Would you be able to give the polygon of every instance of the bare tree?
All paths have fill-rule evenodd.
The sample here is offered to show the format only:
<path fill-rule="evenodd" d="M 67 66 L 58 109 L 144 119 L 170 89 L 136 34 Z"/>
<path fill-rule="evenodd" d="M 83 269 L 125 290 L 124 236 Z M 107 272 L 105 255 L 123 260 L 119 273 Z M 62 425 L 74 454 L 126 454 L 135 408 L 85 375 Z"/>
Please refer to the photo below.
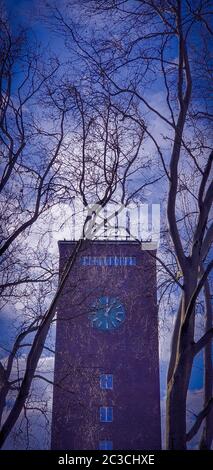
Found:
<path fill-rule="evenodd" d="M 208 38 L 211 32 L 207 2 L 188 2 L 184 7 L 181 1 L 136 1 L 103 2 L 98 0 L 85 4 L 89 26 L 87 30 L 78 23 L 77 29 L 73 12 L 68 3 L 66 14 L 56 7 L 51 17 L 65 38 L 66 45 L 71 52 L 72 81 L 70 77 L 70 63 L 66 72 L 55 80 L 50 71 L 39 70 L 39 77 L 44 90 L 42 102 L 48 111 L 48 125 L 44 133 L 39 122 L 33 119 L 30 126 L 30 155 L 37 137 L 43 137 L 38 149 L 54 159 L 51 168 L 45 173 L 47 167 L 37 166 L 38 160 L 33 158 L 33 176 L 35 181 L 32 193 L 36 200 L 40 181 L 42 196 L 39 200 L 39 211 L 35 213 L 27 198 L 26 219 L 20 217 L 16 220 L 18 232 L 11 240 L 9 230 L 5 237 L 5 254 L 14 248 L 22 233 L 24 237 L 28 228 L 25 223 L 36 215 L 43 216 L 49 205 L 62 202 L 70 204 L 74 195 L 78 195 L 86 208 L 90 204 L 99 204 L 103 207 L 111 200 L 126 203 L 133 197 L 140 198 L 144 188 L 155 180 L 167 179 L 165 186 L 168 225 L 164 228 L 166 248 L 165 253 L 159 253 L 158 260 L 163 277 L 161 294 L 165 297 L 175 284 L 175 294 L 179 304 L 177 309 L 168 376 L 167 407 L 167 449 L 186 449 L 186 443 L 197 431 L 205 419 L 203 446 L 210 447 L 212 438 L 210 415 L 212 404 L 210 384 L 213 364 L 209 360 L 209 342 L 212 337 L 212 329 L 209 318 L 211 312 L 209 308 L 205 334 L 195 341 L 195 323 L 197 307 L 204 288 L 205 292 L 213 262 L 208 262 L 208 254 L 212 238 L 211 209 L 213 188 L 211 183 L 212 157 L 209 139 L 211 112 L 208 93 L 210 85 L 211 73 L 208 64 L 209 53 Z M 84 242 L 79 240 L 74 253 L 68 261 L 49 308 L 43 306 L 17 337 L 5 368 L 1 367 L 2 393 L 2 411 L 11 386 L 11 371 L 17 354 L 31 330 L 35 333 L 27 356 L 26 367 L 18 383 L 15 402 L 2 424 L 0 440 L 2 446 L 27 403 L 38 364 L 50 326 L 54 318 L 58 298 L 61 294 L 78 253 Z M 206 354 L 206 382 L 204 407 L 190 431 L 186 427 L 187 392 L 194 358 L 205 346 Z M 155 162 L 154 172 L 158 171 L 157 178 L 143 173 L 150 168 L 150 158 L 142 158 L 141 146 L 146 141 Z M 91 212 L 85 220 L 84 235 L 95 225 Z M 59 130 L 47 129 L 52 119 L 56 119 Z M 15 101 L 16 109 L 14 123 L 19 122 L 19 101 Z M 11 279 L 3 279 L 9 290 L 14 282 L 12 269 Z M 16 217 L 11 205 L 7 218 L 9 227 L 10 217 Z M 25 274 L 20 270 L 19 280 L 28 283 Z M 23 132 L 21 124 L 17 124 L 20 143 Z M 27 177 L 20 179 L 28 184 L 29 176 L 27 168 Z M 199 49 L 195 38 L 195 31 L 199 36 Z M 25 145 L 20 151 L 20 158 L 26 151 Z M 95 24 L 94 17 L 102 20 Z M 24 113 L 26 108 L 23 100 L 22 107 Z M 24 207 L 20 204 L 22 215 Z"/>
<path fill-rule="evenodd" d="M 6 16 L 1 5 L 0 28 L 1 57 L 0 76 L 0 110 L 1 176 L 0 188 L 1 194 L 1 287 L 2 306 L 13 311 L 18 301 L 22 306 L 21 319 L 17 319 L 18 327 L 18 332 L 11 351 L 4 351 L 9 356 L 5 367 L 1 362 L 0 369 L 0 414 L 2 423 L 2 414 L 5 409 L 6 399 L 10 392 L 18 391 L 19 379 L 18 369 L 16 380 L 9 378 L 24 340 L 26 348 L 26 337 L 36 331 L 42 315 L 40 309 L 44 296 L 48 296 L 54 279 L 58 271 L 46 248 L 41 242 L 42 238 L 50 229 L 48 224 L 49 212 L 55 203 L 53 188 L 53 181 L 58 171 L 56 167 L 56 161 L 62 149 L 64 138 L 64 125 L 65 115 L 67 111 L 65 103 L 60 109 L 56 106 L 46 109 L 45 104 L 48 94 L 48 86 L 60 66 L 56 60 L 46 56 L 43 62 L 44 52 L 39 50 L 39 45 L 29 43 L 26 32 L 22 30 L 16 34 L 11 32 Z M 39 220 L 45 224 L 42 233 L 32 240 L 33 228 Z"/>
<path fill-rule="evenodd" d="M 0 184 L 1 198 L 1 223 L 2 228 L 0 253 L 2 258 L 2 268 L 3 274 L 1 286 L 1 294 L 5 301 L 17 296 L 17 288 L 32 281 L 37 282 L 45 275 L 45 279 L 53 275 L 45 267 L 45 262 L 43 254 L 43 267 L 38 251 L 28 248 L 28 263 L 23 255 L 23 245 L 33 225 L 40 218 L 45 216 L 53 204 L 52 189 L 51 184 L 55 174 L 54 164 L 62 146 L 64 121 L 66 108 L 56 109 L 54 121 L 50 122 L 51 116 L 41 104 L 48 81 L 52 79 L 58 68 L 57 60 L 47 60 L 45 66 L 41 59 L 41 54 L 37 45 L 30 47 L 25 32 L 21 31 L 16 35 L 12 34 L 7 21 L 2 12 L 1 19 L 1 41 L 0 100 L 1 119 L 0 123 L 1 155 L 1 180 Z M 31 259 L 30 250 L 32 254 L 32 264 L 38 268 L 35 278 L 31 278 Z"/>
<path fill-rule="evenodd" d="M 85 4 L 85 18 L 89 18 L 86 32 L 77 24 L 75 16 L 69 14 L 70 5 L 76 6 L 76 2 L 70 2 L 65 13 L 58 8 L 54 10 L 54 20 L 58 23 L 68 48 L 71 40 L 75 42 L 78 55 L 84 60 L 85 68 L 93 69 L 93 80 L 113 97 L 115 108 L 123 112 L 123 116 L 138 122 L 138 116 L 128 110 L 129 103 L 137 99 L 140 104 L 140 111 L 146 115 L 146 127 L 145 132 L 158 156 L 168 182 L 167 186 L 166 207 L 169 234 L 175 259 L 177 276 L 176 281 L 179 287 L 177 312 L 172 342 L 167 387 L 167 432 L 166 445 L 168 449 L 186 449 L 186 443 L 198 430 L 205 418 L 208 429 L 208 437 L 204 444 L 209 447 L 212 440 L 209 415 L 212 408 L 212 401 L 210 388 L 206 381 L 204 408 L 197 417 L 192 430 L 186 431 L 186 412 L 187 394 L 194 357 L 205 347 L 206 359 L 209 354 L 213 331 L 209 320 L 204 335 L 195 341 L 195 324 L 197 305 L 208 280 L 213 264 L 208 255 L 212 241 L 213 231 L 211 212 L 213 193 L 213 184 L 211 179 L 213 155 L 209 135 L 210 124 L 212 113 L 209 92 L 211 88 L 210 51 L 210 38 L 212 34 L 208 1 L 191 2 L 171 1 L 116 1 L 104 2 L 96 0 Z M 212 378 L 212 366 L 207 359 L 205 373 L 209 375 L 208 383 Z M 153 119 L 161 126 L 162 132 L 157 132 L 152 123 Z M 152 90 L 156 98 L 156 103 L 152 98 Z M 94 24 L 94 16 L 98 21 Z M 116 103 L 116 98 L 121 101 Z"/>
<path fill-rule="evenodd" d="M 134 175 L 141 175 L 150 165 L 150 158 L 138 159 L 144 136 L 145 124 L 141 118 L 139 125 L 128 119 L 124 123 L 122 114 L 112 106 L 110 95 L 93 94 L 88 87 L 79 88 L 64 74 L 60 75 L 58 64 L 47 75 L 37 67 L 37 59 L 33 55 L 32 62 L 27 62 L 27 74 L 22 71 L 16 97 L 12 88 L 11 93 L 3 91 L 1 96 L 8 96 L 5 109 L 5 103 L 3 99 L 3 111 L 2 132 L 3 154 L 8 156 L 3 176 L 7 173 L 10 164 L 11 169 L 4 187 L 17 203 L 14 208 L 11 203 L 4 212 L 5 233 L 1 253 L 5 255 L 5 266 L 6 276 L 2 282 L 2 289 L 5 294 L 5 302 L 9 301 L 7 294 L 13 288 L 14 303 L 21 298 L 23 319 L 11 350 L 7 352 L 6 364 L 1 364 L 0 410 L 1 414 L 0 444 L 2 447 L 23 411 L 27 424 L 27 430 L 29 435 L 28 410 L 33 408 L 32 384 L 34 380 L 43 378 L 36 371 L 51 324 L 55 320 L 56 306 L 79 252 L 89 231 L 93 230 L 96 215 L 88 211 L 82 234 L 60 277 L 58 285 L 53 291 L 52 278 L 57 273 L 53 262 L 54 269 L 47 266 L 48 247 L 38 255 L 36 248 L 31 252 L 32 257 L 23 263 L 18 247 L 23 249 L 25 239 L 33 234 L 39 219 L 43 223 L 39 238 L 41 245 L 45 234 L 50 232 L 50 228 L 47 224 L 50 210 L 63 204 L 71 205 L 74 195 L 81 199 L 85 208 L 98 204 L 102 208 L 111 200 L 125 203 L 131 193 L 130 178 Z M 22 351 L 26 351 L 26 364 L 21 370 L 15 366 Z M 19 155 L 9 154 L 20 141 L 24 143 Z M 18 271 L 10 260 L 18 253 L 21 260 Z M 5 41 L 17 41 L 11 35 L 5 22 Z M 34 304 L 29 288 L 38 284 Z M 5 413 L 6 402 L 11 396 L 13 400 L 11 408 Z M 13 182 L 20 190 L 18 198 L 13 193 Z M 46 110 L 46 122 L 38 117 Z M 144 176 L 144 184 L 151 184 L 151 179 Z M 40 103 L 33 101 L 38 91 Z M 8 81 L 12 79 L 11 70 L 9 66 Z M 9 51 L 11 58 L 15 60 L 13 51 Z M 22 60 L 24 51 L 18 50 Z M 47 306 L 47 300 L 50 295 L 52 300 Z M 24 96 L 22 88 L 27 89 Z M 31 106 L 29 113 L 28 102 Z M 8 56 L 5 60 L 6 68 Z"/>

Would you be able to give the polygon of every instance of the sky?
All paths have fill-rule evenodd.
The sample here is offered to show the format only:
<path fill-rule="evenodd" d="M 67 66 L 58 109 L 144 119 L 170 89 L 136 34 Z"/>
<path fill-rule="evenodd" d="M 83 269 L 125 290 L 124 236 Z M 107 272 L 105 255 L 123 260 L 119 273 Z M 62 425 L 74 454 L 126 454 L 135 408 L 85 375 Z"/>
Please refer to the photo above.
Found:
<path fill-rule="evenodd" d="M 28 33 L 35 35 L 44 47 L 50 46 L 54 52 L 60 53 L 61 59 L 65 58 L 65 53 L 62 44 L 54 34 L 36 18 L 38 12 L 40 3 L 36 0 L 4 0 L 8 10 L 12 28 L 16 29 L 16 28 L 19 23 L 25 26 L 32 31 Z M 189 389 L 193 401 L 199 402 L 200 398 L 199 392 L 202 388 L 203 384 L 203 356 L 201 352 L 195 359 Z M 166 385 L 166 373 L 168 364 L 169 350 L 170 335 L 169 333 L 166 339 L 166 344 L 164 344 L 164 338 L 162 338 L 161 349 L 160 371 L 161 373 L 161 385 L 162 411 L 164 418 Z M 6 348 L 10 348 L 11 342 L 10 333 L 12 332 L 11 327 L 13 320 L 13 314 L 7 310 L 3 310 L 3 313 L 0 318 L 1 338 L 3 341 Z M 57 239 L 64 239 L 64 233 L 62 231 L 54 235 L 55 249 L 57 249 Z M 160 90 L 156 90 L 156 94 L 153 98 L 153 102 L 158 101 L 160 104 L 161 96 Z M 155 125 L 158 132 L 162 125 L 161 121 L 156 118 L 156 122 L 152 122 L 154 127 Z M 44 366 L 48 369 L 50 362 L 51 362 L 51 372 L 53 368 L 53 364 L 50 359 L 48 358 Z M 38 430 L 38 422 L 37 420 L 34 428 Z M 6 446 L 12 446 L 11 442 Z M 35 440 L 34 446 L 38 445 Z M 196 395 L 192 395 L 194 391 Z M 50 407 L 51 405 L 51 397 L 50 399 Z"/>

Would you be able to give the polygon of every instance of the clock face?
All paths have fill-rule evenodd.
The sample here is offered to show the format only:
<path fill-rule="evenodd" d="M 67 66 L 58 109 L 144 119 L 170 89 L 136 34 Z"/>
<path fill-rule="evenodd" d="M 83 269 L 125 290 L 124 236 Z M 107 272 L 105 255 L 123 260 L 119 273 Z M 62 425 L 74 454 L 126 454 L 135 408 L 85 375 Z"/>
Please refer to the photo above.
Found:
<path fill-rule="evenodd" d="M 98 298 L 92 306 L 91 311 L 89 315 L 89 318 L 91 322 L 92 327 L 101 330 L 113 330 L 117 328 L 124 322 L 125 316 L 125 311 L 123 306 L 119 299 L 106 296 Z"/>

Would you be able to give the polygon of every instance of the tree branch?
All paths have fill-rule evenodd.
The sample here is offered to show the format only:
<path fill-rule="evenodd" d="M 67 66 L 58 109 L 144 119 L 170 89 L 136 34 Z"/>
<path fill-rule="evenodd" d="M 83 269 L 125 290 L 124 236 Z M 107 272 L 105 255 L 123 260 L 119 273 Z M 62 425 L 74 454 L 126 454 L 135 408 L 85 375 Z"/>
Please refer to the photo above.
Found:
<path fill-rule="evenodd" d="M 213 259 L 208 265 L 199 282 L 195 289 L 193 294 L 188 305 L 188 307 L 186 311 L 185 318 L 182 327 L 183 329 L 188 327 L 189 321 L 193 312 L 195 305 L 196 300 L 204 284 L 207 279 L 209 274 L 213 268 Z"/>
<path fill-rule="evenodd" d="M 195 343 L 194 342 L 193 348 L 193 352 L 194 356 L 198 354 L 202 348 L 203 349 L 206 346 L 208 342 L 210 342 L 213 337 L 213 328 L 211 328 Z"/>
<path fill-rule="evenodd" d="M 196 435 L 204 419 L 210 412 L 213 406 L 213 398 L 211 398 L 207 404 L 201 412 L 197 415 L 196 420 L 194 424 L 190 430 L 186 435 L 186 440 L 189 441 Z"/>

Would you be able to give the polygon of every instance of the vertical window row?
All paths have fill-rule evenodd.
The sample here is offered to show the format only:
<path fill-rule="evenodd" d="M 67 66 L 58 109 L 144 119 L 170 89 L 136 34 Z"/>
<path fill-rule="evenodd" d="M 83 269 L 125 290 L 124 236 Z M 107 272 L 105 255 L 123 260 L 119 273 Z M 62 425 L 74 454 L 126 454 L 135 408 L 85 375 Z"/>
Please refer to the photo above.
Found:
<path fill-rule="evenodd" d="M 99 412 L 100 422 L 105 423 L 114 421 L 113 420 L 113 407 L 109 406 L 101 406 Z M 111 374 L 101 374 L 100 379 L 100 388 L 104 390 L 112 390 L 113 388 L 113 375 Z M 106 440 L 100 440 L 99 443 L 99 449 L 102 450 L 112 450 L 113 448 L 113 442 L 110 440 L 104 439 Z"/>

